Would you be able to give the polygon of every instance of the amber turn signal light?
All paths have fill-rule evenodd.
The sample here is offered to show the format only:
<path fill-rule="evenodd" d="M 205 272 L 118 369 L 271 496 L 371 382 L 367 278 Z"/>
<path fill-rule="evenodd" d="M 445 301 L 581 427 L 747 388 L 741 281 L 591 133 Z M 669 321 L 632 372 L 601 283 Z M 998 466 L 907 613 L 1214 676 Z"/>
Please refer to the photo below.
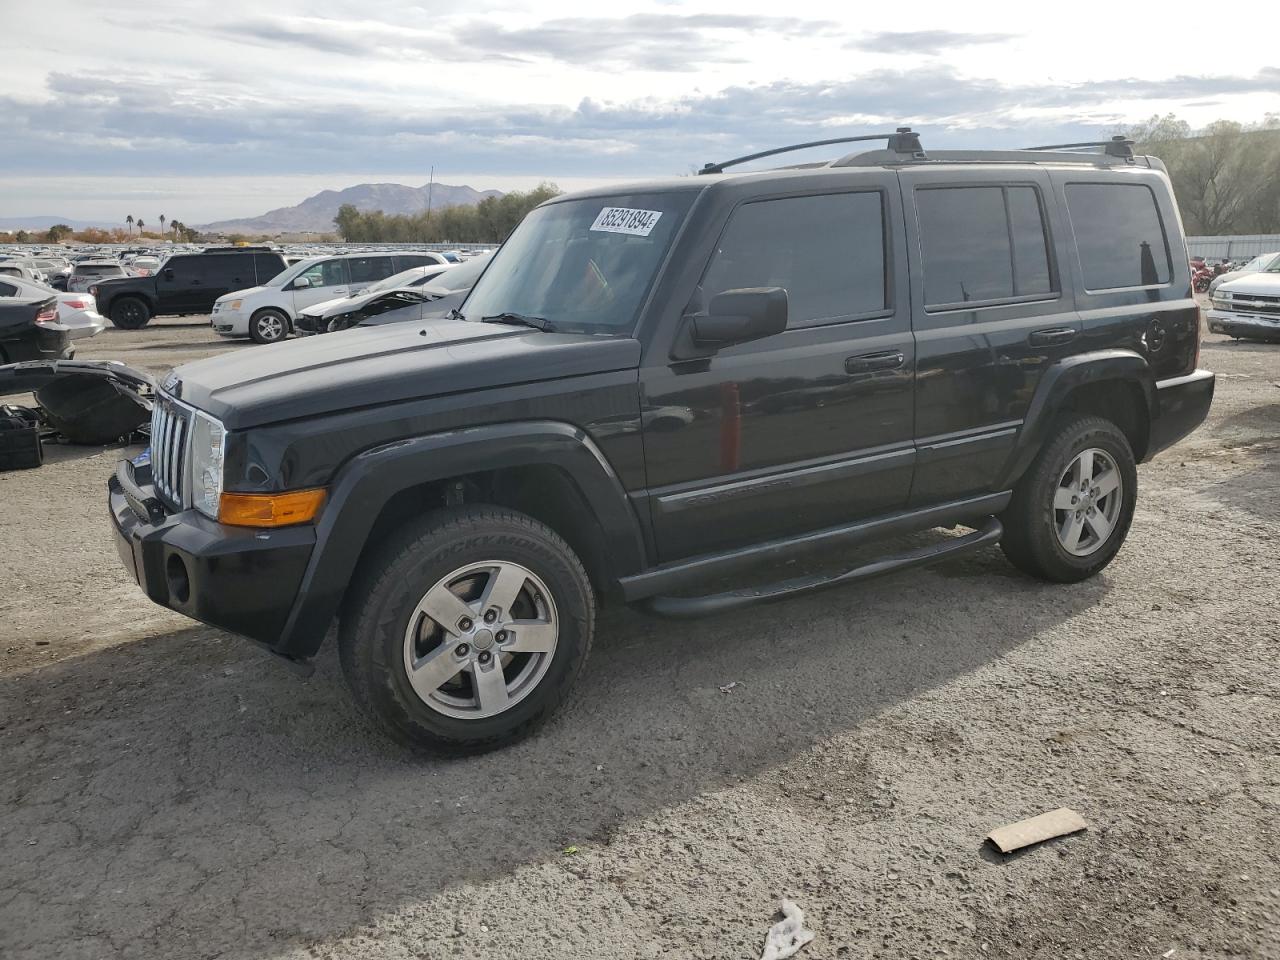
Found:
<path fill-rule="evenodd" d="M 309 489 L 269 494 L 221 493 L 218 516 L 219 522 L 229 525 L 270 528 L 300 524 L 312 521 L 318 513 L 325 499 L 326 491 L 322 488 Z"/>

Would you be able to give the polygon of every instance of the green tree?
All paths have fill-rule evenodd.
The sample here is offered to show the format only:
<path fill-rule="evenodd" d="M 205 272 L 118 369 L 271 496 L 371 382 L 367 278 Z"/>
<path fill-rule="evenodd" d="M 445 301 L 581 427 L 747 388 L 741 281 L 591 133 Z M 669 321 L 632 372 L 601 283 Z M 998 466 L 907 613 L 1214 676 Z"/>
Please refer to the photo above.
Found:
<path fill-rule="evenodd" d="M 457 205 L 411 215 L 388 215 L 380 211 L 360 211 L 350 204 L 344 204 L 333 219 L 339 233 L 346 242 L 412 242 L 495 243 L 503 241 L 531 209 L 560 193 L 554 184 L 544 183 L 534 190 L 526 192 L 514 191 L 499 197 L 487 197 L 475 205 Z"/>
<path fill-rule="evenodd" d="M 14 238 L 17 243 L 25 243 L 30 242 L 31 237 L 28 231 L 19 229 L 16 233 Z"/>
<path fill-rule="evenodd" d="M 160 232 L 162 236 L 165 232 L 165 226 L 166 218 L 164 214 L 159 215 L 160 227 Z"/>
<path fill-rule="evenodd" d="M 55 243 L 59 243 L 74 232 L 70 226 L 66 224 L 55 224 L 48 229 L 46 236 L 47 242 Z"/>
<path fill-rule="evenodd" d="M 128 226 L 128 232 L 131 234 L 132 227 L 134 223 L 134 218 L 132 214 L 126 216 L 125 220 Z"/>

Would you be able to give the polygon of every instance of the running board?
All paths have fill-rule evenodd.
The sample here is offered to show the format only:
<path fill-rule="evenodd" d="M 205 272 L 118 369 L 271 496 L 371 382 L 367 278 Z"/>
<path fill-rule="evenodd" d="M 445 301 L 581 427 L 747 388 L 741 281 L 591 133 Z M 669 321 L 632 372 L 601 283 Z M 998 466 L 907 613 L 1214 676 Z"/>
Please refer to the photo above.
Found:
<path fill-rule="evenodd" d="M 690 619 L 784 599 L 824 588 L 856 582 L 914 567 L 928 565 L 996 543 L 1003 534 L 1002 524 L 995 516 L 987 518 L 979 529 L 970 534 L 879 559 L 837 574 L 795 578 L 766 586 L 697 597 L 654 596 L 640 603 L 641 608 L 659 616 L 678 619 Z"/>

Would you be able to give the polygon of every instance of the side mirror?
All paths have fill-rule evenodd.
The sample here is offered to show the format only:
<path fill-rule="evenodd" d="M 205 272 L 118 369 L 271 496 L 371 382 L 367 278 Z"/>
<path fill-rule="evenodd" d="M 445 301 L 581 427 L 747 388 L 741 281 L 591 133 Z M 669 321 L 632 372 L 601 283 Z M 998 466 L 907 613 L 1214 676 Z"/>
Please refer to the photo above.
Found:
<path fill-rule="evenodd" d="M 709 347 L 720 346 L 760 339 L 786 331 L 788 316 L 788 295 L 785 289 L 778 287 L 746 288 L 725 291 L 713 297 L 705 314 L 695 314 L 689 317 L 693 341 L 700 346 Z"/>
<path fill-rule="evenodd" d="M 311 287 L 312 285 L 310 278 L 303 276 L 297 276 L 291 284 L 291 289 L 305 289 Z"/>

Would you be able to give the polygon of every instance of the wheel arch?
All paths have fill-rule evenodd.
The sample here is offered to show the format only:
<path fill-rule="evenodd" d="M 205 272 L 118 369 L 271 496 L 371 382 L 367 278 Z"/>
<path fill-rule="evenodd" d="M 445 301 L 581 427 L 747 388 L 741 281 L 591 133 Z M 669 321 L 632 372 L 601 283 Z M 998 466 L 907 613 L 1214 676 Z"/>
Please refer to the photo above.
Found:
<path fill-rule="evenodd" d="M 1052 424 L 1063 411 L 1069 410 L 1101 416 L 1115 423 L 1128 439 L 1138 463 L 1148 458 L 1151 421 L 1159 409 L 1153 373 L 1145 357 L 1131 350 L 1112 349 L 1075 355 L 1051 365 L 1044 374 L 1030 403 L 1015 446 L 1002 473 L 1002 489 L 1012 488 L 1026 471 L 1049 437 Z"/>
<path fill-rule="evenodd" d="M 362 452 L 340 469 L 329 489 L 329 497 L 317 526 L 317 544 L 276 650 L 294 658 L 314 655 L 334 615 L 339 613 L 355 572 L 385 534 L 409 518 L 448 504 L 474 502 L 506 506 L 529 514 L 562 535 L 581 558 L 598 593 L 612 593 L 618 578 L 642 570 L 647 561 L 639 522 L 620 481 L 600 450 L 581 429 L 562 422 L 544 421 L 490 425 L 407 439 Z"/>

